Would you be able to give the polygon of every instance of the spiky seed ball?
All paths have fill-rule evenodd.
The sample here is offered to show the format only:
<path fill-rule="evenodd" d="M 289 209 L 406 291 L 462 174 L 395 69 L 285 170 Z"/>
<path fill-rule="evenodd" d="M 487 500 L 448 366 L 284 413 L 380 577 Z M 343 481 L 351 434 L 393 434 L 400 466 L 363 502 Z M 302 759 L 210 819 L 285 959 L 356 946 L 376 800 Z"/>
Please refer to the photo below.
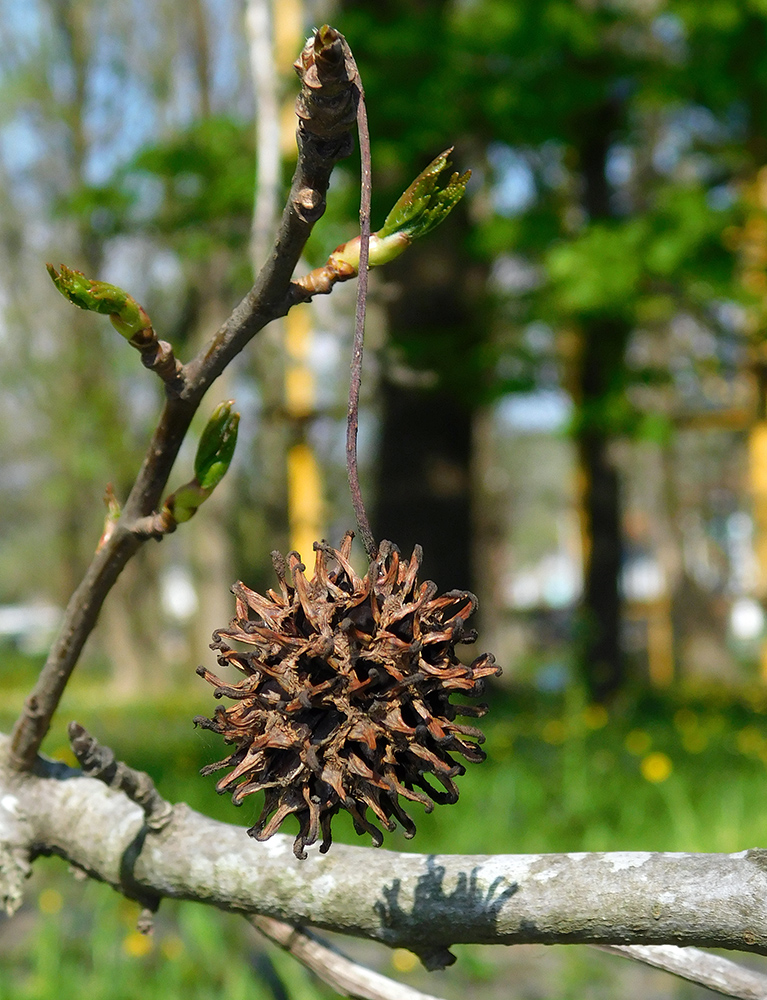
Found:
<path fill-rule="evenodd" d="M 266 794 L 262 813 L 248 833 L 260 841 L 270 838 L 289 814 L 296 814 L 300 828 L 294 844 L 296 857 L 305 858 L 304 846 L 314 844 L 322 832 L 321 852 L 331 847 L 331 819 L 343 806 L 351 815 L 358 833 L 368 832 L 379 847 L 384 837 L 371 818 L 391 832 L 399 821 L 408 837 L 415 835 L 415 826 L 399 800 L 419 801 L 429 813 L 435 803 L 457 802 L 458 790 L 453 779 L 466 769 L 450 755 L 456 753 L 472 763 L 484 760 L 481 730 L 455 722 L 456 715 L 482 717 L 487 706 L 451 705 L 450 694 L 480 695 L 485 677 L 501 673 L 491 654 L 484 654 L 466 666 L 457 659 L 454 646 L 477 639 L 466 625 L 478 602 L 469 592 L 453 591 L 438 597 L 434 583 L 416 581 L 423 554 L 418 545 L 408 563 L 393 544 L 384 541 L 363 579 L 357 575 L 349 562 L 353 534 L 349 532 L 338 550 L 317 542 L 314 576 L 308 581 L 298 553 L 272 554 L 280 589 L 261 596 L 239 582 L 233 587 L 237 614 L 227 629 L 216 631 L 212 645 L 221 665 L 231 664 L 246 676 L 237 684 L 228 684 L 201 666 L 197 672 L 215 686 L 215 697 L 234 699 L 235 705 L 217 708 L 212 719 L 197 716 L 195 723 L 222 735 L 235 749 L 226 759 L 203 768 L 203 775 L 231 767 L 215 786 L 220 793 L 231 792 L 235 805 L 259 790 Z M 247 653 L 231 647 L 231 642 L 254 647 Z"/>

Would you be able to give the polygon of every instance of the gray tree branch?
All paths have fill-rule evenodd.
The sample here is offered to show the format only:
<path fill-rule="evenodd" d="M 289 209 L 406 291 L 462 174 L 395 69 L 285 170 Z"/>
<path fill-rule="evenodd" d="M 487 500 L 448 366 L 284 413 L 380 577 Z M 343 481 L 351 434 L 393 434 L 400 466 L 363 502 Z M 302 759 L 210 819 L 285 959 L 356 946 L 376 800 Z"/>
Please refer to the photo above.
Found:
<path fill-rule="evenodd" d="M 291 954 L 336 990 L 364 1000 L 435 1000 L 351 961 L 311 933 L 270 917 L 249 913 L 246 918 L 265 936 Z M 728 995 L 748 1000 L 767 997 L 767 976 L 741 966 L 719 955 L 712 955 L 695 948 L 682 948 L 671 945 L 641 946 L 596 945 L 602 950 L 662 969 Z M 100 744 L 77 723 L 70 723 L 69 732 L 73 749 L 85 773 L 121 790 L 143 810 L 147 827 L 151 830 L 161 830 L 172 817 L 172 806 L 162 798 L 148 775 L 116 760 L 113 752 Z"/>
<path fill-rule="evenodd" d="M 581 943 L 615 945 L 669 945 L 724 948 L 767 954 L 767 852 L 757 849 L 726 855 L 642 853 L 470 856 L 425 856 L 337 844 L 326 857 L 312 851 L 305 862 L 295 860 L 289 836 L 276 836 L 264 844 L 248 839 L 243 828 L 206 819 L 183 804 L 175 806 L 163 831 L 149 831 L 142 809 L 120 792 L 63 766 L 39 759 L 32 774 L 13 773 L 7 766 L 8 740 L 0 742 L 0 830 L 2 837 L 0 895 L 9 909 L 18 901 L 20 869 L 38 854 L 55 854 L 134 899 L 178 898 L 202 901 L 230 911 L 267 916 L 294 926 L 311 925 L 411 949 L 431 968 L 450 963 L 449 947 L 456 943 Z"/>
<path fill-rule="evenodd" d="M 671 945 L 656 945 L 652 946 L 634 945 L 625 946 L 599 945 L 598 949 L 660 969 L 704 986 L 712 990 L 740 1000 L 767 1000 L 767 976 L 742 966 L 722 956 L 707 953 L 693 947 L 683 948 Z"/>
<path fill-rule="evenodd" d="M 439 1000 L 433 996 L 404 985 L 350 960 L 312 934 L 273 918 L 251 914 L 246 919 L 266 937 L 289 953 L 340 994 L 361 1000 Z"/>

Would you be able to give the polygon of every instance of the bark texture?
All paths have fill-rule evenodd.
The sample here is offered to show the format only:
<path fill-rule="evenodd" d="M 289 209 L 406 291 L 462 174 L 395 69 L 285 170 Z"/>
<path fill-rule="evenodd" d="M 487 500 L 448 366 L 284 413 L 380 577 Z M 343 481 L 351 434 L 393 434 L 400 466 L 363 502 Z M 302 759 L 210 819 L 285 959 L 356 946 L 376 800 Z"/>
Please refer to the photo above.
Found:
<path fill-rule="evenodd" d="M 120 792 L 64 766 L 39 760 L 32 774 L 13 774 L 5 763 L 0 774 L 0 895 L 8 910 L 19 904 L 21 875 L 36 855 L 54 854 L 153 909 L 162 897 L 197 900 L 236 912 L 262 914 L 298 926 L 308 924 L 416 951 L 428 967 L 441 967 L 453 960 L 447 948 L 454 943 L 531 943 L 670 944 L 725 948 L 767 954 L 767 851 L 754 849 L 728 855 L 641 853 L 469 856 L 408 854 L 339 845 L 326 857 L 312 850 L 305 862 L 294 858 L 290 837 L 279 835 L 262 844 L 248 838 L 243 828 L 214 821 L 181 804 L 174 807 L 169 823 L 159 832 L 149 832 L 142 809 Z M 2 738 L 0 757 L 7 762 L 8 740 Z"/>

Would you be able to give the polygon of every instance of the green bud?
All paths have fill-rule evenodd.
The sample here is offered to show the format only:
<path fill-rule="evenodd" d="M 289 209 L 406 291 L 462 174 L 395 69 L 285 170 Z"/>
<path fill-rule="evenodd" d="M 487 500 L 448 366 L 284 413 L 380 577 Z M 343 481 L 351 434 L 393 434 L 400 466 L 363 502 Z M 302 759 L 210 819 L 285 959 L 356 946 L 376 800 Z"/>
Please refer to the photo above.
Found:
<path fill-rule="evenodd" d="M 448 157 L 452 151 L 451 147 L 438 156 L 412 183 L 399 199 L 387 217 L 383 227 L 377 234 L 381 239 L 396 233 L 403 233 L 413 239 L 426 234 L 442 222 L 462 197 L 471 174 L 468 170 L 462 176 L 455 172 L 448 179 L 441 175 L 450 165 Z"/>
<path fill-rule="evenodd" d="M 211 416 L 200 438 L 194 465 L 195 476 L 202 489 L 210 493 L 221 480 L 228 469 L 235 451 L 240 414 L 231 412 L 235 400 L 229 400 L 218 405 Z"/>
<path fill-rule="evenodd" d="M 57 289 L 71 302 L 82 309 L 108 315 L 112 323 L 119 333 L 127 339 L 132 341 L 146 331 L 151 331 L 151 324 L 148 316 L 142 306 L 126 292 L 116 286 L 100 281 L 90 279 L 80 272 L 69 268 L 62 264 L 58 273 L 52 265 L 46 264 L 47 270 Z"/>
<path fill-rule="evenodd" d="M 229 467 L 235 450 L 240 414 L 231 412 L 234 401 L 230 400 L 218 405 L 211 416 L 201 436 L 194 464 L 195 478 L 178 489 L 165 500 L 164 509 L 170 516 L 172 524 L 179 524 L 189 520 L 222 480 Z"/>
<path fill-rule="evenodd" d="M 414 239 L 427 233 L 442 221 L 463 196 L 470 174 L 470 170 L 459 176 L 455 171 L 448 179 L 441 176 L 448 166 L 451 147 L 435 159 L 414 181 L 396 203 L 379 231 L 371 234 L 369 245 L 369 267 L 381 266 L 398 257 Z M 297 281 L 296 286 L 308 297 L 329 292 L 335 283 L 348 280 L 358 275 L 361 237 L 357 236 L 336 248 L 325 265 L 312 271 Z"/>
<path fill-rule="evenodd" d="M 193 516 L 204 501 L 209 495 L 209 491 L 204 490 L 197 481 L 193 480 L 180 488 L 166 500 L 165 505 L 171 512 L 176 524 L 186 522 Z"/>
<path fill-rule="evenodd" d="M 97 551 L 101 549 L 111 536 L 120 517 L 121 513 L 121 506 L 115 494 L 112 484 L 108 483 L 105 490 L 104 500 L 107 510 L 102 534 L 97 547 Z"/>
<path fill-rule="evenodd" d="M 371 234 L 369 246 L 369 264 L 371 268 L 385 264 L 396 258 L 412 243 L 412 238 L 403 232 L 395 232 L 382 238 L 376 233 Z M 341 265 L 345 265 L 353 269 L 354 276 L 358 273 L 359 267 L 361 237 L 358 236 L 338 247 L 330 256 L 328 263 L 337 268 Z"/>
<path fill-rule="evenodd" d="M 119 518 L 121 514 L 121 506 L 116 496 L 112 483 L 108 483 L 105 489 L 104 502 L 107 509 L 107 519 L 115 523 Z"/>

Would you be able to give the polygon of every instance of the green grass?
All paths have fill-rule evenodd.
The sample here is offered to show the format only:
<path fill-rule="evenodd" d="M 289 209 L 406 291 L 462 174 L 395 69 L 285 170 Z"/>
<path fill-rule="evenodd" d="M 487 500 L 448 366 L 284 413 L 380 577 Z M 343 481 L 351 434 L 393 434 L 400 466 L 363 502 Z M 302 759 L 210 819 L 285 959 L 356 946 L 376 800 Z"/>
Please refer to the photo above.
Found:
<path fill-rule="evenodd" d="M 458 805 L 438 808 L 428 817 L 415 805 L 411 811 L 420 831 L 413 842 L 396 835 L 386 839 L 389 848 L 419 852 L 494 853 L 612 850 L 733 851 L 765 844 L 765 825 L 754 803 L 760 801 L 767 774 L 767 702 L 760 693 L 735 699 L 720 692 L 695 698 L 643 696 L 608 714 L 573 694 L 559 701 L 520 691 L 497 694 L 485 723 L 488 758 L 482 765 L 468 765 Z M 163 903 L 150 940 L 135 933 L 138 908 L 102 885 L 76 882 L 58 860 L 39 860 L 20 916 L 0 926 L 1 1000 L 51 1000 L 152 997 L 300 1000 L 333 996 L 286 956 L 261 944 L 243 920 L 191 904 Z M 102 707 L 87 690 L 71 697 L 45 747 L 50 755 L 72 761 L 63 734 L 65 721 L 75 717 L 132 766 L 149 771 L 167 799 L 184 800 L 209 815 L 245 826 L 252 822 L 259 803 L 237 809 L 213 791 L 213 779 L 199 777 L 199 767 L 223 754 L 223 743 L 213 734 L 194 730 L 189 719 L 208 708 L 203 698 L 158 697 L 150 703 Z M 547 992 L 510 992 L 505 980 L 515 949 L 459 948 L 459 965 L 436 977 L 415 971 L 405 978 L 422 989 L 442 995 L 584 997 L 620 994 L 608 957 L 563 948 L 571 958 L 559 965 Z M 397 976 L 407 969 L 407 957 L 390 953 L 377 949 L 380 970 Z M 359 842 L 347 822 L 333 828 L 339 841 Z M 0 727 L 7 728 L 13 716 L 8 701 L 0 716 Z M 689 996 L 669 978 L 667 996 Z"/>

